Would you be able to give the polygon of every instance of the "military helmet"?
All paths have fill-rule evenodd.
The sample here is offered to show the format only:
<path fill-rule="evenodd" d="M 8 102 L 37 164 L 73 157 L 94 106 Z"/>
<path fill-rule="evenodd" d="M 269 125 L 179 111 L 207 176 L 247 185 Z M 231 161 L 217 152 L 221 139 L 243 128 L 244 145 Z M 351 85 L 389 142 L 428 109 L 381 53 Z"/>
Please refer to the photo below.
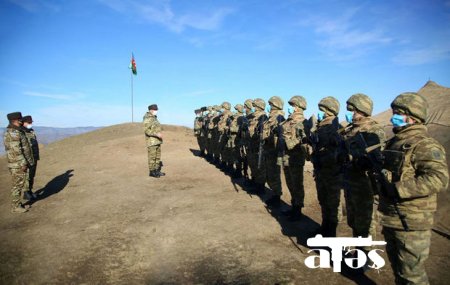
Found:
<path fill-rule="evenodd" d="M 207 109 L 208 112 L 212 112 L 213 110 L 213 106 L 208 106 Z"/>
<path fill-rule="evenodd" d="M 253 100 L 251 99 L 247 99 L 246 101 L 245 99 L 244 106 L 245 107 L 249 109 L 251 109 L 253 106 Z"/>
<path fill-rule="evenodd" d="M 419 94 L 414 92 L 406 92 L 397 96 L 391 104 L 391 109 L 398 109 L 405 112 L 406 114 L 411 116 L 421 122 L 425 122 L 427 118 L 428 104 L 425 98 Z"/>
<path fill-rule="evenodd" d="M 254 105 L 252 106 L 261 110 L 264 110 L 266 105 L 264 100 L 259 98 L 255 98 L 257 99 L 254 99 L 252 105 Z"/>
<path fill-rule="evenodd" d="M 335 98 L 331 96 L 329 96 L 324 98 L 318 103 L 319 109 L 324 107 L 327 111 L 328 110 L 336 116 L 338 115 L 340 107 L 339 101 Z"/>
<path fill-rule="evenodd" d="M 276 96 L 272 96 L 269 100 L 269 105 L 270 105 L 276 108 L 277 109 L 282 110 L 284 105 L 284 103 L 282 99 L 280 97 Z"/>
<path fill-rule="evenodd" d="M 294 95 L 288 102 L 289 104 L 295 107 L 299 107 L 304 110 L 306 110 L 307 106 L 307 104 L 306 99 L 302 96 L 298 95 Z"/>
<path fill-rule="evenodd" d="M 370 97 L 366 95 L 361 93 L 359 93 L 352 95 L 347 101 L 347 108 L 350 112 L 351 111 L 353 110 L 349 109 L 349 105 L 353 106 L 356 110 L 361 112 L 368 116 L 372 116 L 373 106 L 373 102 Z"/>
<path fill-rule="evenodd" d="M 215 111 L 220 111 L 221 110 L 221 106 L 219 105 L 214 105 L 214 107 L 213 107 Z"/>
<path fill-rule="evenodd" d="M 244 111 L 244 106 L 241 104 L 236 104 L 234 107 L 234 109 L 241 113 L 245 112 Z"/>
<path fill-rule="evenodd" d="M 228 102 L 223 102 L 221 106 L 223 108 L 227 110 L 230 110 L 231 108 L 231 104 Z"/>

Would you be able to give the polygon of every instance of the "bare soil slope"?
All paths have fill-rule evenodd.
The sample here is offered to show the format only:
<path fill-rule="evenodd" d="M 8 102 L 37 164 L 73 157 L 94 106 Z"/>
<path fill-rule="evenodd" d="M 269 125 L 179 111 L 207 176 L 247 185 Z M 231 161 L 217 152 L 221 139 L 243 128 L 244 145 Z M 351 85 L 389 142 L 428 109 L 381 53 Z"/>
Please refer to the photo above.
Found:
<path fill-rule="evenodd" d="M 428 130 L 431 136 L 437 140 L 445 147 L 446 151 L 447 162 L 449 163 L 449 172 L 450 170 L 450 92 L 450 88 L 442 86 L 432 81 L 429 81 L 417 92 L 426 98 L 429 106 L 428 117 Z M 438 203 L 438 209 L 436 216 L 434 229 L 450 237 L 450 192 L 448 190 L 439 194 Z M 390 109 L 375 116 L 375 119 L 385 126 L 385 130 L 390 138 L 392 135 L 392 127 L 390 120 L 392 113 Z"/>
<path fill-rule="evenodd" d="M 306 240 L 320 222 L 320 212 L 317 202 L 314 184 L 310 174 L 306 175 L 306 217 L 300 222 L 290 223 L 277 211 L 266 207 L 263 200 L 268 194 L 262 197 L 248 194 L 240 184 L 242 180 L 232 180 L 214 166 L 197 156 L 197 145 L 190 129 L 179 127 L 164 126 L 165 139 L 162 155 L 167 176 L 159 179 L 148 177 L 146 149 L 141 124 L 124 124 L 106 128 L 63 140 L 49 145 L 42 150 L 42 158 L 39 164 L 35 190 L 40 194 L 40 199 L 32 205 L 30 212 L 18 215 L 9 213 L 9 198 L 10 179 L 4 157 L 0 157 L 0 284 L 321 284 L 393 284 L 392 273 L 388 264 L 379 272 L 371 270 L 364 277 L 354 277 L 347 274 L 333 273 L 332 269 L 309 269 L 303 263 L 308 254 Z M 449 266 L 450 245 L 448 240 L 434 233 L 431 255 L 427 265 L 432 284 L 443 284 L 450 279 Z M 345 222 L 338 227 L 340 236 L 351 236 Z M 283 201 L 291 201 L 287 189 L 284 184 Z"/>

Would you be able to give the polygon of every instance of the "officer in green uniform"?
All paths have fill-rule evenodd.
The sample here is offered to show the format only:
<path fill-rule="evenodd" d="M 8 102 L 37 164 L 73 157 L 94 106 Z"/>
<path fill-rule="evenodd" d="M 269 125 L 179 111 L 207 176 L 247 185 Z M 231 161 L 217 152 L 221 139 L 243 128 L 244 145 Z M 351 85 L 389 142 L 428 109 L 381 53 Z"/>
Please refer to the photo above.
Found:
<path fill-rule="evenodd" d="M 244 109 L 243 105 L 239 104 L 234 106 L 236 113 L 232 115 L 229 119 L 229 130 L 227 142 L 225 148 L 227 149 L 226 153 L 231 153 L 228 163 L 232 168 L 235 164 L 235 168 L 232 173 L 234 178 L 238 178 L 242 177 L 243 163 L 243 159 L 242 155 L 241 150 L 243 143 L 242 143 L 240 134 L 242 131 L 242 121 L 244 117 L 243 113 Z"/>
<path fill-rule="evenodd" d="M 36 173 L 38 160 L 40 159 L 39 154 L 39 147 L 37 139 L 36 134 L 32 126 L 33 121 L 32 116 L 28 115 L 23 117 L 22 121 L 23 123 L 23 130 L 25 134 L 30 145 L 34 161 L 34 165 L 30 166 L 29 171 L 29 180 L 28 182 L 29 190 L 24 193 L 24 197 L 28 200 L 32 200 L 37 198 L 36 194 L 34 194 L 32 190 L 33 190 L 34 180 Z"/>
<path fill-rule="evenodd" d="M 148 151 L 148 158 L 149 176 L 157 178 L 166 174 L 161 171 L 162 164 L 161 161 L 161 145 L 163 142 L 163 137 L 161 133 L 162 129 L 160 124 L 157 118 L 158 106 L 155 104 L 153 104 L 148 107 L 148 111 L 144 117 L 143 123 L 146 140 L 147 147 Z"/>
<path fill-rule="evenodd" d="M 382 232 L 387 243 L 386 249 L 395 277 L 396 284 L 429 284 L 424 264 L 429 255 L 431 232 L 435 212 L 437 205 L 437 193 L 447 189 L 449 177 L 445 151 L 441 144 L 429 136 L 425 122 L 427 118 L 428 105 L 424 97 L 416 93 L 409 92 L 398 95 L 391 104 L 393 115 L 391 119 L 395 136 L 387 142 L 384 152 L 384 175 L 391 184 L 380 192 L 380 202 L 379 209 L 382 214 L 381 223 L 383 227 Z"/>
<path fill-rule="evenodd" d="M 22 202 L 22 197 L 25 192 L 29 190 L 28 183 L 29 170 L 34 164 L 33 154 L 31 148 L 22 128 L 22 115 L 20 112 L 8 113 L 7 118 L 9 123 L 4 134 L 4 144 L 8 162 L 8 166 L 12 179 L 12 183 L 11 196 L 12 198 L 11 213 L 23 213 L 27 211 Z"/>
<path fill-rule="evenodd" d="M 270 112 L 268 120 L 264 124 L 263 132 L 264 146 L 264 154 L 266 170 L 266 180 L 272 192 L 272 197 L 266 201 L 267 205 L 272 206 L 279 206 L 281 201 L 280 198 L 282 194 L 281 177 L 281 170 L 279 160 L 281 160 L 284 154 L 284 145 L 282 135 L 282 127 L 281 125 L 284 120 L 284 113 L 283 109 L 284 103 L 282 99 L 278 96 L 274 96 L 269 99 Z"/>

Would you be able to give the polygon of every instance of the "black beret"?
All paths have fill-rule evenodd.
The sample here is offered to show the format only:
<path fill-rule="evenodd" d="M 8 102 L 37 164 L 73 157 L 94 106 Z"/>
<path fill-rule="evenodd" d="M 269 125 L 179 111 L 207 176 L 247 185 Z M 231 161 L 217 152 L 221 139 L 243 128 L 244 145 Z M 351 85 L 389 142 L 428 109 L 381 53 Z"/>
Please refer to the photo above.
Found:
<path fill-rule="evenodd" d="M 32 117 L 33 116 L 28 115 L 26 117 L 25 115 L 22 119 L 23 122 L 31 123 L 33 122 Z"/>
<path fill-rule="evenodd" d="M 150 105 L 148 106 L 148 110 L 158 110 L 158 106 L 155 104 Z"/>
<path fill-rule="evenodd" d="M 21 112 L 15 112 L 7 114 L 7 118 L 9 121 L 14 120 L 18 120 L 22 119 L 22 115 Z"/>

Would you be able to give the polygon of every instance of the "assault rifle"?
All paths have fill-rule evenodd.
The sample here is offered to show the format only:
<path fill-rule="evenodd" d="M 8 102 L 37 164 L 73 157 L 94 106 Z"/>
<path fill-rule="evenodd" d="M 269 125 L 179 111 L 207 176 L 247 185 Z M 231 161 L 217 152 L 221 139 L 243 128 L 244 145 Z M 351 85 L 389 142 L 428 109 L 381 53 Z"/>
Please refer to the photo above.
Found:
<path fill-rule="evenodd" d="M 248 162 L 247 153 L 248 153 L 246 144 L 244 143 L 248 136 L 248 128 L 249 124 L 248 120 L 245 115 L 241 117 L 239 136 L 240 140 L 240 147 L 239 145 L 240 157 L 242 158 L 244 179 L 248 179 L 249 178 L 248 171 Z"/>
<path fill-rule="evenodd" d="M 388 193 L 392 193 L 396 190 L 391 182 L 387 178 L 380 162 L 376 161 L 373 155 L 372 151 L 378 148 L 377 145 L 369 147 L 362 133 L 358 133 L 358 139 L 363 147 L 364 147 L 365 153 L 369 161 L 372 170 L 379 183 L 381 184 L 381 191 L 385 197 L 390 197 L 394 195 L 389 196 Z M 399 218 L 405 231 L 409 231 L 409 227 L 406 220 L 406 216 L 401 211 L 398 206 L 399 198 L 391 198 L 394 206 L 395 211 Z"/>
<path fill-rule="evenodd" d="M 283 121 L 284 123 L 285 119 L 282 115 L 278 115 L 277 118 L 277 134 L 278 138 L 277 145 L 277 154 L 280 164 L 278 165 L 283 166 L 282 160 L 285 154 L 286 144 L 283 135 L 283 128 L 282 123 Z"/>
<path fill-rule="evenodd" d="M 257 124 L 259 139 L 258 160 L 257 167 L 259 169 L 261 168 L 263 152 L 263 147 L 264 143 L 263 134 L 264 124 L 267 119 L 267 115 L 265 113 L 258 118 L 258 126 Z"/>

